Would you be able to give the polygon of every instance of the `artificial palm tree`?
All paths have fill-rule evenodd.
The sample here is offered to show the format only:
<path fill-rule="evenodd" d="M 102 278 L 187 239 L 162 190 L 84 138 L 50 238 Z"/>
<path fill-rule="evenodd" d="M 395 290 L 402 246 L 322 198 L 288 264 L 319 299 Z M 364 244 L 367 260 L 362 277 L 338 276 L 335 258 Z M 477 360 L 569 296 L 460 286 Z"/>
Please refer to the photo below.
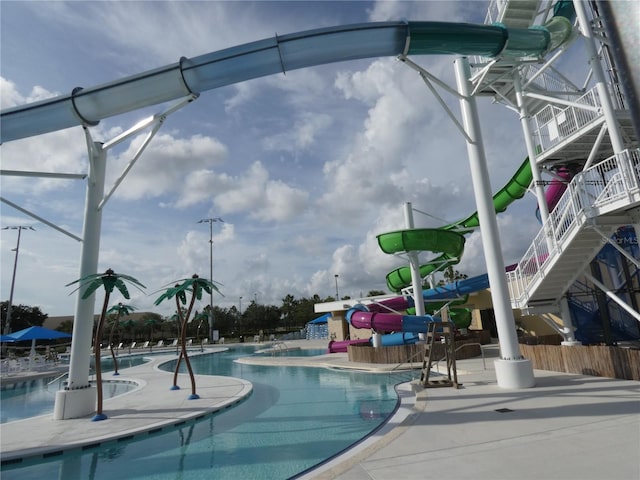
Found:
<path fill-rule="evenodd" d="M 187 325 L 193 309 L 196 299 L 201 301 L 203 291 L 209 294 L 214 290 L 219 293 L 218 289 L 212 281 L 199 277 L 196 273 L 190 278 L 183 281 L 168 289 L 155 301 L 155 305 L 159 305 L 162 301 L 176 297 L 175 298 L 177 313 L 180 323 L 181 352 L 176 363 L 173 380 L 172 390 L 180 389 L 177 383 L 178 371 L 183 357 L 190 377 L 192 392 L 188 399 L 198 399 L 199 397 L 196 392 L 195 378 L 193 372 L 188 356 L 186 347 Z M 185 313 L 182 307 L 187 304 L 187 292 L 191 292 L 191 298 Z"/>
<path fill-rule="evenodd" d="M 116 315 L 113 322 L 111 326 L 109 337 L 109 345 L 111 354 L 114 364 L 114 371 L 113 375 L 115 376 L 119 375 L 117 358 L 116 358 L 113 347 L 113 336 L 118 327 L 120 318 L 125 315 L 128 315 L 136 309 L 133 306 L 125 305 L 121 302 L 116 305 L 112 306 L 107 312 L 107 314 L 114 314 Z"/>
<path fill-rule="evenodd" d="M 104 323 L 107 313 L 107 308 L 110 297 L 114 289 L 117 289 L 125 299 L 129 299 L 130 296 L 124 281 L 129 282 L 141 290 L 146 287 L 133 277 L 121 274 L 116 274 L 112 269 L 108 269 L 102 274 L 92 274 L 65 285 L 68 286 L 79 283 L 78 289 L 86 287 L 81 299 L 86 299 L 92 295 L 98 288 L 103 287 L 105 291 L 105 295 L 102 310 L 96 329 L 94 341 L 94 352 L 96 373 L 97 393 L 97 403 L 96 414 L 91 421 L 105 420 L 107 416 L 103 414 L 103 401 L 102 376 L 100 358 L 100 348 Z"/>

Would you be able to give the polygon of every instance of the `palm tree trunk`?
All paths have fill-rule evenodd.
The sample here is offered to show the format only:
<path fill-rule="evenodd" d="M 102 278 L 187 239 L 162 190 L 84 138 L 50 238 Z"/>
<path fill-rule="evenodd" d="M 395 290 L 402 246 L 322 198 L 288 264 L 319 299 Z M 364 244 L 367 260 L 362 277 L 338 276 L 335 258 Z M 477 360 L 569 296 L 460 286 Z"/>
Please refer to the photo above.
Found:
<path fill-rule="evenodd" d="M 173 388 L 175 389 L 179 388 L 177 384 L 177 379 L 180 365 L 183 355 L 182 346 L 181 344 L 181 348 L 179 356 L 177 360 L 176 365 L 174 372 L 173 383 Z M 180 321 L 180 325 L 182 325 L 182 309 L 181 309 L 178 297 L 176 296 L 177 313 Z"/>
<path fill-rule="evenodd" d="M 192 292 L 192 296 L 190 304 L 186 315 L 183 320 L 182 331 L 181 335 L 182 341 L 182 349 L 184 358 L 190 378 L 192 391 L 192 397 L 197 398 L 196 390 L 196 386 L 195 379 L 191 365 L 187 352 L 186 345 L 186 339 L 188 320 L 191 314 L 196 298 L 195 292 Z"/>
<path fill-rule="evenodd" d="M 118 364 L 117 359 L 114 353 L 113 344 L 113 335 L 120 315 L 118 313 L 118 316 L 115 321 L 110 331 L 109 340 L 109 344 L 110 350 L 114 365 L 114 375 L 119 375 L 118 370 Z"/>
<path fill-rule="evenodd" d="M 97 406 L 96 415 L 102 415 L 103 403 L 102 373 L 101 368 L 100 347 L 102 336 L 103 326 L 109 300 L 110 294 L 107 290 L 105 297 L 102 311 L 97 325 L 94 343 L 94 352 L 96 373 L 97 393 Z"/>

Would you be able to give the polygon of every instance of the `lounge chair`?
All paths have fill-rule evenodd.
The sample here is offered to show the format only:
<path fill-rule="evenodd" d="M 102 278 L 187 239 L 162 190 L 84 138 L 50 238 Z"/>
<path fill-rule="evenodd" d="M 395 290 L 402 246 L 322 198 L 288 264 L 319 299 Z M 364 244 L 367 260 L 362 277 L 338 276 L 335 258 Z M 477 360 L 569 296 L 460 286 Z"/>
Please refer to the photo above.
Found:
<path fill-rule="evenodd" d="M 177 346 L 179 341 L 178 339 L 174 339 L 170 346 L 172 347 L 176 347 Z"/>
<path fill-rule="evenodd" d="M 191 346 L 193 342 L 193 339 L 188 339 L 186 345 L 187 346 Z"/>
<path fill-rule="evenodd" d="M 132 349 L 136 348 L 137 342 L 134 341 L 134 343 L 133 341 L 129 347 L 129 349 Z"/>
<path fill-rule="evenodd" d="M 164 340 L 159 340 L 155 346 L 158 347 L 163 347 L 164 345 Z"/>
<path fill-rule="evenodd" d="M 143 345 L 139 348 L 145 349 L 149 347 L 150 343 L 150 341 L 145 341 Z"/>

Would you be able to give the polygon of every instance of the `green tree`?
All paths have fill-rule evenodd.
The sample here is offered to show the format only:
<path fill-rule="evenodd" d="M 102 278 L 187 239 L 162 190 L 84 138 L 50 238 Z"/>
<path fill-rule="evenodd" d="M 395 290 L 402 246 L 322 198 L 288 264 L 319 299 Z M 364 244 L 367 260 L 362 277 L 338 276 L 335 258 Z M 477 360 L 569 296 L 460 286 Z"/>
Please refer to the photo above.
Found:
<path fill-rule="evenodd" d="M 11 312 L 11 324 L 10 326 L 12 333 L 32 326 L 42 326 L 48 315 L 43 313 L 38 306 L 16 305 L 12 305 Z M 8 306 L 8 301 L 4 301 L 0 303 L 0 313 L 3 327 L 5 325 L 6 321 Z"/>
<path fill-rule="evenodd" d="M 115 273 L 112 269 L 108 269 L 104 274 L 92 274 L 65 285 L 68 286 L 79 283 L 78 289 L 86 287 L 81 299 L 86 299 L 92 295 L 98 288 L 103 287 L 105 291 L 105 295 L 101 312 L 96 329 L 94 341 L 94 353 L 96 373 L 97 393 L 97 410 L 95 415 L 92 420 L 95 421 L 103 420 L 107 418 L 103 413 L 103 398 L 102 379 L 100 345 L 101 347 L 103 327 L 107 313 L 107 309 L 110 297 L 116 288 L 125 299 L 129 299 L 130 295 L 125 284 L 125 280 L 138 288 L 147 288 L 134 278 L 129 276 Z"/>

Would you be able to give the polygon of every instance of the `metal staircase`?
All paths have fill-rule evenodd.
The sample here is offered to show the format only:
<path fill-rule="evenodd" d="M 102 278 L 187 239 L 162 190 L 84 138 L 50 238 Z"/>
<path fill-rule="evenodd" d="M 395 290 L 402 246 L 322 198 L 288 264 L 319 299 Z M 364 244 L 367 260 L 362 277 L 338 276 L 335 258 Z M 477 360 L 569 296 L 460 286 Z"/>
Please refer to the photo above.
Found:
<path fill-rule="evenodd" d="M 634 149 L 609 158 L 575 176 L 562 198 L 516 268 L 507 274 L 510 293 L 513 308 L 527 309 L 540 306 L 555 307 L 567 290 L 619 226 L 637 222 L 636 216 L 640 210 L 640 150 Z"/>

